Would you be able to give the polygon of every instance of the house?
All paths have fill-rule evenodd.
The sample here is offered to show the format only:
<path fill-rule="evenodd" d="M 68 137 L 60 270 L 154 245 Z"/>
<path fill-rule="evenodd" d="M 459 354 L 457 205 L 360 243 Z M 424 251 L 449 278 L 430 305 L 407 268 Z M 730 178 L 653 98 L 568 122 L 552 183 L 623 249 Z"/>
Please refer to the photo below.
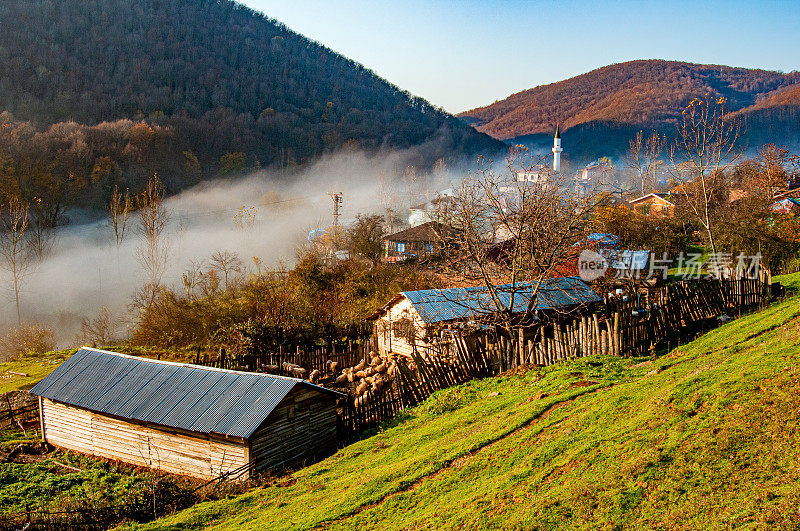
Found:
<path fill-rule="evenodd" d="M 435 221 L 431 221 L 384 237 L 384 256 L 388 262 L 398 262 L 413 258 L 425 257 L 437 254 L 443 247 L 444 243 L 443 236 L 448 229 L 442 224 Z"/>
<path fill-rule="evenodd" d="M 484 286 L 413 291 L 400 293 L 366 319 L 373 322 L 380 354 L 396 353 L 409 355 L 415 351 L 430 351 L 435 348 L 436 331 L 446 327 L 467 325 L 488 317 L 497 312 L 497 306 L 493 301 L 489 290 Z M 565 311 L 580 306 L 601 301 L 600 297 L 584 282 L 578 277 L 561 277 L 542 280 L 542 284 L 537 294 L 534 309 L 540 312 L 556 310 Z M 496 292 L 504 309 L 511 308 L 514 313 L 521 313 L 526 310 L 535 290 L 536 283 L 518 283 L 514 289 L 511 284 L 496 286 Z"/>
<path fill-rule="evenodd" d="M 796 214 L 800 213 L 800 199 L 795 198 L 791 197 L 788 197 L 775 202 L 769 207 L 774 211 L 786 214 Z"/>
<path fill-rule="evenodd" d="M 609 184 L 609 175 L 614 171 L 614 167 L 606 156 L 594 161 L 587 165 L 582 169 L 576 171 L 574 182 L 576 191 L 581 196 L 586 195 L 590 190 L 597 189 Z"/>
<path fill-rule="evenodd" d="M 454 204 L 453 189 L 448 189 L 441 192 L 432 200 L 419 204 L 413 206 L 409 208 L 410 213 L 408 220 L 409 226 L 414 227 L 432 221 L 439 215 L 447 211 Z"/>
<path fill-rule="evenodd" d="M 337 399 L 345 395 L 294 378 L 211 368 L 187 364 L 154 360 L 83 347 L 34 387 L 30 392 L 39 397 L 41 431 L 43 441 L 62 448 L 182 475 L 210 479 L 228 473 L 237 477 L 248 477 L 251 472 L 283 467 L 332 452 L 336 449 Z"/>
<path fill-rule="evenodd" d="M 581 269 L 581 257 L 584 250 L 592 251 L 604 259 L 606 270 L 602 276 L 620 278 L 644 278 L 648 271 L 650 260 L 650 250 L 639 250 L 619 249 L 619 236 L 609 233 L 590 233 L 587 237 L 573 245 L 573 253 L 559 267 L 559 272 L 564 275 L 572 275 L 579 274 Z"/>
<path fill-rule="evenodd" d="M 646 215 L 663 218 L 672 218 L 675 213 L 675 204 L 671 199 L 673 198 L 671 194 L 661 193 L 651 193 L 629 201 L 632 210 L 642 215 Z"/>

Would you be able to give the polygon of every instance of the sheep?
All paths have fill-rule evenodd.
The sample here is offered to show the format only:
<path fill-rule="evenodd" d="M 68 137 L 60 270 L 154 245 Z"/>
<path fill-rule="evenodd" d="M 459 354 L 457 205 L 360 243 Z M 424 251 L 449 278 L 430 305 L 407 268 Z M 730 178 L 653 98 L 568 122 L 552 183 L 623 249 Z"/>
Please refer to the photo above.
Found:
<path fill-rule="evenodd" d="M 362 381 L 358 386 L 355 391 L 356 394 L 359 395 L 363 394 L 368 388 L 369 386 L 367 383 Z"/>
<path fill-rule="evenodd" d="M 339 366 L 339 362 L 334 362 L 336 361 L 332 362 L 331 363 L 329 367 L 330 372 L 335 373 L 337 370 Z"/>
<path fill-rule="evenodd" d="M 371 395 L 369 394 L 365 394 L 358 396 L 354 401 L 354 405 L 357 407 L 361 406 L 365 406 L 371 399 Z"/>
<path fill-rule="evenodd" d="M 379 390 L 385 385 L 385 381 L 381 378 L 376 378 L 373 382 L 371 388 L 373 392 L 377 392 Z"/>
<path fill-rule="evenodd" d="M 306 369 L 300 367 L 294 366 L 296 367 L 292 367 L 288 370 L 297 378 L 303 378 L 306 374 Z"/>
<path fill-rule="evenodd" d="M 346 375 L 348 382 L 354 382 L 355 378 L 355 376 L 352 372 L 348 372 Z"/>
<path fill-rule="evenodd" d="M 309 381 L 313 383 L 315 383 L 319 378 L 321 374 L 321 372 L 320 371 L 315 369 L 310 373 L 309 377 Z"/>
<path fill-rule="evenodd" d="M 364 378 L 369 375 L 365 372 L 367 371 L 360 370 L 359 371 L 354 373 L 357 378 Z"/>
<path fill-rule="evenodd" d="M 374 368 L 375 372 L 380 373 L 385 372 L 387 368 L 387 366 L 386 362 L 384 362 Z"/>
<path fill-rule="evenodd" d="M 338 384 L 345 382 L 348 378 L 348 373 L 343 373 L 336 378 L 335 383 Z"/>
<path fill-rule="evenodd" d="M 352 368 L 354 372 L 356 372 L 361 371 L 364 367 L 367 361 L 363 360 L 360 362 Z"/>

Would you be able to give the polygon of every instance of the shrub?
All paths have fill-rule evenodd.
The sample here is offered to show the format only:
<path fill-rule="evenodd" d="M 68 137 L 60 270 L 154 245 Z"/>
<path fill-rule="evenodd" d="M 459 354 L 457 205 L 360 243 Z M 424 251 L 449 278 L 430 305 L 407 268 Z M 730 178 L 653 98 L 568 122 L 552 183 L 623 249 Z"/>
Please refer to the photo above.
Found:
<path fill-rule="evenodd" d="M 49 351 L 54 350 L 56 346 L 54 333 L 52 329 L 46 328 L 36 324 L 23 325 L 8 332 L 0 339 L 0 361 L 6 361 L 15 359 L 22 355 L 41 355 Z"/>

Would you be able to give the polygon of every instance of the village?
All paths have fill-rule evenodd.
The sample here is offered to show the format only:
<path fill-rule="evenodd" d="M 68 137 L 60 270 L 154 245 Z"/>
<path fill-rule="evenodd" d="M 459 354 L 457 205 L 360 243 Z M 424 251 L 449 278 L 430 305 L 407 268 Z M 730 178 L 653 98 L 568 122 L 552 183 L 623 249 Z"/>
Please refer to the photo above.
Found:
<path fill-rule="evenodd" d="M 210 346 L 185 348 L 182 362 L 170 354 L 142 357 L 85 345 L 52 370 L 14 405 L 7 398 L 6 426 L 38 436 L 45 448 L 57 448 L 212 483 L 246 482 L 318 462 L 445 388 L 527 367 L 547 367 L 590 356 L 639 358 L 657 355 L 742 315 L 761 309 L 786 296 L 782 284 L 772 279 L 771 267 L 785 268 L 784 257 L 763 247 L 753 254 L 737 251 L 723 231 L 703 233 L 702 209 L 752 209 L 754 199 L 779 222 L 795 228 L 800 197 L 796 176 L 786 171 L 773 146 L 764 146 L 747 174 L 741 166 L 713 170 L 732 176 L 713 185 L 684 165 L 669 175 L 657 153 L 650 153 L 646 164 L 633 166 L 635 144 L 630 144 L 628 176 L 634 168 L 642 187 L 624 191 L 619 173 L 605 158 L 567 175 L 563 172 L 561 138 L 557 127 L 551 156 L 510 152 L 507 178 L 484 168 L 460 184 L 408 209 L 407 228 L 387 234 L 382 216 L 361 216 L 348 226 L 337 219 L 343 196 L 334 193 L 334 224 L 309 236 L 308 251 L 293 275 L 311 266 L 313 275 L 330 275 L 345 268 L 419 278 L 416 284 L 440 286 L 396 292 L 350 320 L 328 321 L 323 332 L 265 321 L 232 327 Z M 239 284 L 238 289 L 274 290 L 289 281 L 287 272 Z M 707 252 L 716 235 L 716 253 Z M 20 444 L 7 460 L 25 449 Z M 679 227 L 695 227 L 682 234 Z"/>
<path fill-rule="evenodd" d="M 800 72 L 797 57 L 800 2 L 523 2 L 281 2 L 273 0 L 1 0 L 0 22 L 0 531 L 325 530 L 800 529 L 800 107 Z"/>

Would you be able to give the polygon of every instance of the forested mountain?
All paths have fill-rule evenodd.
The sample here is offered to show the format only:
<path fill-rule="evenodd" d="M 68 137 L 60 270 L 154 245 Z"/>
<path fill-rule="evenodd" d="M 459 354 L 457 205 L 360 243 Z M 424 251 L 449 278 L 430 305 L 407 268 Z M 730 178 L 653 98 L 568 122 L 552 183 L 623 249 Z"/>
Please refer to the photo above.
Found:
<path fill-rule="evenodd" d="M 344 145 L 368 150 L 426 145 L 425 158 L 499 149 L 502 145 L 425 101 L 395 87 L 366 68 L 290 30 L 278 22 L 230 0 L 3 0 L 0 4 L 0 113 L 0 168 L 17 173 L 15 186 L 33 178 L 28 170 L 35 166 L 61 185 L 72 180 L 86 187 L 73 190 L 73 198 L 102 204 L 106 192 L 116 182 L 134 188 L 155 171 L 160 171 L 171 192 L 209 175 L 269 164 L 292 166 Z"/>
<path fill-rule="evenodd" d="M 795 139 L 800 131 L 797 120 L 800 115 L 800 93 L 796 84 L 800 81 L 800 72 L 785 74 L 779 72 L 659 60 L 638 60 L 608 66 L 562 81 L 526 90 L 484 107 L 465 112 L 459 115 L 480 130 L 500 139 L 517 141 L 536 140 L 538 135 L 551 136 L 555 123 L 560 122 L 566 148 L 567 138 L 571 138 L 578 153 L 586 152 L 587 158 L 604 151 L 614 152 L 626 145 L 632 131 L 653 128 L 669 131 L 688 102 L 693 98 L 707 93 L 726 98 L 729 110 L 742 114 L 749 138 L 754 141 L 779 134 L 794 134 Z"/>

